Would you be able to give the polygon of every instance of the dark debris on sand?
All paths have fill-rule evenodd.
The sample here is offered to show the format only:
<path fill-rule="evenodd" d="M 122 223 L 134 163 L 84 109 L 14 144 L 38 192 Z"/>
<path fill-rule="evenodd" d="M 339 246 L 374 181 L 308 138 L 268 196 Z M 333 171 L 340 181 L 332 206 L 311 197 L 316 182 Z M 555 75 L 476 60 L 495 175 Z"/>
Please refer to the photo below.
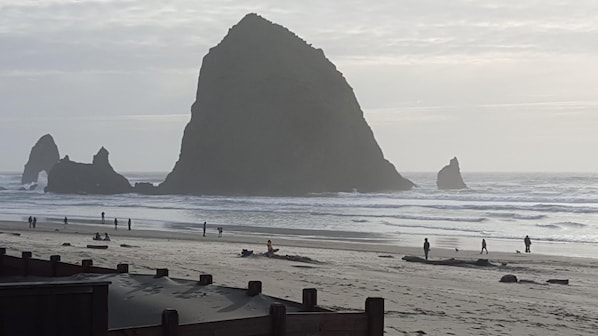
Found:
<path fill-rule="evenodd" d="M 266 257 L 275 259 L 286 260 L 296 262 L 308 263 L 313 264 L 324 264 L 324 263 L 314 259 L 308 257 L 296 255 L 284 255 L 272 254 L 268 255 L 268 253 L 254 253 L 250 250 L 243 249 L 240 256 L 243 257 Z"/>

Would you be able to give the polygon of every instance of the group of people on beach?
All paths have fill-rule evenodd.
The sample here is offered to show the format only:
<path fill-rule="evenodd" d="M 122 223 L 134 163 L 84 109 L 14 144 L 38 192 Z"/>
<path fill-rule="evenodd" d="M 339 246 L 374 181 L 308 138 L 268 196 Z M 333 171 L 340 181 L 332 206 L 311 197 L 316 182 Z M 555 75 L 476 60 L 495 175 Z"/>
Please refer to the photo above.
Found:
<path fill-rule="evenodd" d="M 28 220 L 29 226 L 29 228 L 35 228 L 37 223 L 37 218 L 32 216 L 29 216 Z M 104 224 L 105 222 L 105 212 L 101 212 L 101 223 Z M 114 229 L 117 230 L 118 228 L 118 219 L 114 217 Z M 128 230 L 131 230 L 132 222 L 131 218 L 129 218 L 128 221 Z M 63 220 L 63 224 L 66 225 L 68 224 L 68 218 L 66 215 Z"/>
<path fill-rule="evenodd" d="M 104 238 L 102 238 L 99 232 L 96 232 L 93 238 L 93 240 L 98 240 L 109 241 L 111 240 L 110 237 L 107 232 L 104 234 Z"/>
<path fill-rule="evenodd" d="M 37 220 L 37 218 L 35 217 L 29 216 L 28 220 L 29 226 L 29 228 L 36 228 Z"/>
<path fill-rule="evenodd" d="M 114 224 L 114 230 L 118 230 L 118 219 L 116 218 L 115 217 L 113 222 Z M 101 213 L 101 223 L 104 224 L 105 224 L 105 213 L 103 210 Z M 131 230 L 132 222 L 131 218 L 128 218 L 128 222 L 127 223 L 129 232 Z"/>
<path fill-rule="evenodd" d="M 425 259 L 428 260 L 428 257 L 430 249 L 430 244 L 428 240 L 428 238 L 424 238 L 423 250 L 424 250 Z M 531 243 L 532 245 L 531 239 L 527 234 L 524 239 L 525 251 L 527 253 L 531 253 Z M 481 254 L 485 251 L 487 255 L 488 253 L 487 244 L 484 238 L 483 237 L 481 244 L 482 247 L 480 253 Z M 517 253 L 520 253 L 520 250 L 516 250 Z M 458 249 L 455 250 L 458 251 Z"/>

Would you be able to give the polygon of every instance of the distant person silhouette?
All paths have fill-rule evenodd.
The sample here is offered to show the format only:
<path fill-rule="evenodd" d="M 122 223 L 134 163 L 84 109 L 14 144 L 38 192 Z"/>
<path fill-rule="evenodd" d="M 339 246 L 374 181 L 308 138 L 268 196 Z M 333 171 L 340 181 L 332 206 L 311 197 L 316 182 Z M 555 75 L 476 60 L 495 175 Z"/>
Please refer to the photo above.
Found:
<path fill-rule="evenodd" d="M 117 218 L 115 218 L 114 221 L 114 229 L 117 230 L 118 222 Z"/>
<path fill-rule="evenodd" d="M 267 243 L 267 250 L 266 255 L 267 257 L 271 257 L 275 254 L 274 253 L 279 251 L 279 249 L 274 249 L 272 244 L 271 240 L 268 240 Z"/>
<path fill-rule="evenodd" d="M 66 216 L 64 218 L 64 223 L 65 225 L 68 224 L 68 220 Z"/>
<path fill-rule="evenodd" d="M 527 234 L 525 238 L 524 237 L 525 251 L 527 253 L 531 253 L 531 240 Z"/>
<path fill-rule="evenodd" d="M 485 239 L 482 239 L 482 248 L 480 254 L 482 254 L 485 249 L 486 253 L 487 254 L 488 254 L 487 245 Z"/>
<path fill-rule="evenodd" d="M 206 235 L 207 222 L 204 221 L 203 226 L 203 237 L 207 236 Z"/>
<path fill-rule="evenodd" d="M 104 224 L 105 224 L 105 212 L 102 211 L 101 216 L 101 223 Z"/>
<path fill-rule="evenodd" d="M 36 225 L 37 221 L 36 217 L 33 217 L 32 224 L 32 228 L 36 228 Z"/>
<path fill-rule="evenodd" d="M 219 227 L 217 228 L 218 232 L 218 237 L 222 237 L 223 228 L 221 227 Z"/>
<path fill-rule="evenodd" d="M 428 238 L 425 238 L 424 241 L 423 250 L 424 248 L 425 259 L 428 260 L 428 256 L 430 249 L 430 243 L 428 242 Z"/>
<path fill-rule="evenodd" d="M 128 220 L 128 230 L 131 230 L 131 226 L 132 222 L 130 217 Z"/>
<path fill-rule="evenodd" d="M 29 216 L 28 220 L 29 226 L 29 228 L 32 228 L 32 224 L 33 220 L 32 216 Z"/>

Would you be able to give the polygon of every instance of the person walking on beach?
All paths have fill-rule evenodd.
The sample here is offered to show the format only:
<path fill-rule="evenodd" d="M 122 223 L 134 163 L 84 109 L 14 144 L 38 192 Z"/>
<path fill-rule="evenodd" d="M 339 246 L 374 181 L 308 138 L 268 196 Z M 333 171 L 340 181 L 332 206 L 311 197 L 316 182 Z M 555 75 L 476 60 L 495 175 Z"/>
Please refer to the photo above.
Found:
<path fill-rule="evenodd" d="M 487 245 L 485 239 L 482 239 L 482 248 L 480 254 L 482 254 L 484 250 L 486 250 L 486 254 L 488 254 Z"/>
<path fill-rule="evenodd" d="M 117 218 L 115 218 L 114 221 L 114 229 L 117 230 L 118 222 Z"/>
<path fill-rule="evenodd" d="M 428 260 L 428 254 L 430 250 L 430 243 L 428 242 L 428 238 L 425 238 L 424 241 L 423 250 L 424 248 L 425 259 Z"/>
<path fill-rule="evenodd" d="M 32 228 L 34 228 L 35 230 L 37 221 L 36 217 L 33 217 L 32 224 Z"/>
<path fill-rule="evenodd" d="M 203 237 L 206 237 L 206 234 L 207 222 L 204 221 L 203 226 Z"/>
<path fill-rule="evenodd" d="M 68 224 L 68 220 L 66 216 L 64 218 L 64 223 L 65 225 Z"/>
<path fill-rule="evenodd" d="M 527 253 L 531 253 L 531 240 L 527 234 L 525 238 L 524 237 L 525 251 Z"/>
<path fill-rule="evenodd" d="M 32 216 L 29 216 L 28 220 L 29 226 L 29 228 L 32 228 L 32 224 L 33 220 Z"/>
<path fill-rule="evenodd" d="M 130 231 L 131 230 L 131 226 L 132 222 L 131 223 L 131 218 L 129 218 L 128 221 L 128 230 Z"/>
<path fill-rule="evenodd" d="M 105 224 L 105 213 L 106 212 L 102 211 L 101 216 L 101 223 L 104 224 Z"/>
<path fill-rule="evenodd" d="M 219 238 L 222 237 L 223 228 L 221 227 L 216 228 L 218 229 L 218 236 Z"/>

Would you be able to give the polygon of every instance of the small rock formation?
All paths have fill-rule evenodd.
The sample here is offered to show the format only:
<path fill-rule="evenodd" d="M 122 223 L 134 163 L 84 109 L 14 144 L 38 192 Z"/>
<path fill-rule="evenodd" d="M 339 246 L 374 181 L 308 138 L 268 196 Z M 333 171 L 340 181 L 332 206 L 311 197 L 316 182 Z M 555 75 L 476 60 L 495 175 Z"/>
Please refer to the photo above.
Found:
<path fill-rule="evenodd" d="M 437 179 L 437 185 L 438 189 L 466 189 L 467 187 L 462 178 L 460 171 L 459 163 L 456 157 L 453 157 L 450 161 L 449 165 L 445 166 L 438 172 Z"/>
<path fill-rule="evenodd" d="M 28 162 L 25 165 L 21 181 L 22 184 L 38 183 L 38 176 L 40 172 L 45 171 L 48 175 L 52 168 L 60 159 L 59 152 L 53 138 L 50 134 L 45 134 L 40 138 L 32 148 L 30 153 Z"/>
<path fill-rule="evenodd" d="M 134 192 L 141 194 L 147 195 L 151 195 L 159 193 L 158 192 L 158 188 L 151 183 L 147 182 L 136 182 L 134 186 Z"/>
<path fill-rule="evenodd" d="M 94 157 L 92 164 L 79 163 L 71 161 L 67 155 L 56 164 L 50 172 L 48 176 L 48 184 L 45 190 L 46 192 L 63 193 L 103 194 L 110 194 L 127 193 L 132 191 L 131 185 L 125 177 L 115 172 L 108 160 L 109 153 L 103 146 Z"/>
<path fill-rule="evenodd" d="M 503 276 L 502 276 L 499 282 L 510 283 L 517 283 L 518 281 L 517 277 L 515 275 L 511 274 L 507 274 Z"/>
<path fill-rule="evenodd" d="M 238 24 L 231 28 L 223 40 L 204 57 L 199 77 L 196 99 L 191 109 L 192 116 L 184 132 L 179 159 L 173 170 L 159 187 L 161 193 L 187 194 L 295 195 L 311 193 L 351 191 L 367 192 L 410 189 L 414 184 L 400 175 L 389 161 L 385 160 L 352 90 L 343 76 L 325 56 L 322 50 L 314 48 L 285 28 L 254 14 L 248 14 Z"/>

